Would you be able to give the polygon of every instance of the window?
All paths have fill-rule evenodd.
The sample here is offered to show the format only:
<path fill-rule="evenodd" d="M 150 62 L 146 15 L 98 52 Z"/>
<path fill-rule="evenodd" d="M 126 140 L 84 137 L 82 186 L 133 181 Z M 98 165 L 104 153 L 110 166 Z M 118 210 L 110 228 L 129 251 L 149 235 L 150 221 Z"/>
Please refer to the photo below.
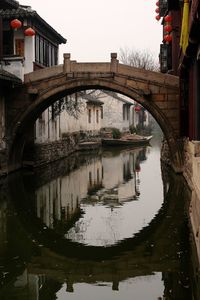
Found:
<path fill-rule="evenodd" d="M 16 39 L 15 42 L 15 54 L 21 57 L 24 57 L 24 39 Z"/>
<path fill-rule="evenodd" d="M 14 54 L 13 43 L 13 31 L 11 30 L 7 30 L 9 31 L 4 31 L 3 34 L 3 55 L 12 55 Z"/>
<path fill-rule="evenodd" d="M 99 110 L 96 110 L 96 123 L 99 123 Z"/>
<path fill-rule="evenodd" d="M 101 119 L 103 119 L 103 107 L 101 107 Z"/>
<path fill-rule="evenodd" d="M 91 109 L 89 109 L 88 112 L 88 122 L 91 123 Z"/>
<path fill-rule="evenodd" d="M 89 173 L 89 184 L 92 185 L 92 174 L 90 170 Z"/>
<path fill-rule="evenodd" d="M 130 116 L 130 110 L 128 105 L 127 107 L 127 120 L 129 120 Z"/>
<path fill-rule="evenodd" d="M 125 116 L 126 110 L 125 104 L 123 104 L 123 120 L 125 120 Z"/>
<path fill-rule="evenodd" d="M 35 38 L 35 61 L 42 65 L 47 66 L 45 67 L 57 65 L 58 59 L 58 47 L 45 39 L 41 36 L 37 34 Z"/>

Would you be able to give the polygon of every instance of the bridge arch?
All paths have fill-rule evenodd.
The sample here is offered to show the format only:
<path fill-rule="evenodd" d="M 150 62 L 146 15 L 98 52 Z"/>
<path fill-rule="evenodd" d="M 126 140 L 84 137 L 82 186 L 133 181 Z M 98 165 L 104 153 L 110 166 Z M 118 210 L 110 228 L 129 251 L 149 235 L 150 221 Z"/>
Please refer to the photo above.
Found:
<path fill-rule="evenodd" d="M 118 64 L 118 68 L 111 72 L 112 68 L 112 60 L 109 69 L 106 63 L 106 71 L 102 72 L 102 66 L 100 72 L 96 71 L 101 64 L 93 64 L 90 71 L 86 63 L 85 70 L 82 63 L 79 69 L 77 66 L 73 71 L 71 69 L 66 71 L 66 64 L 60 67 L 55 68 L 55 71 L 50 70 L 47 76 L 48 68 L 28 74 L 25 81 L 26 84 L 23 93 L 26 100 L 26 105 L 22 113 L 14 121 L 11 130 L 12 141 L 9 154 L 11 165 L 15 165 L 22 160 L 23 147 L 29 127 L 33 124 L 42 112 L 57 100 L 65 96 L 82 90 L 95 89 L 99 89 L 110 90 L 122 94 L 139 103 L 148 110 L 158 123 L 162 130 L 167 141 L 169 149 L 171 162 L 173 169 L 177 172 L 182 172 L 182 155 L 179 144 L 177 140 L 178 135 L 177 130 L 172 124 L 172 119 L 168 116 L 173 112 L 162 108 L 170 105 L 168 99 L 173 97 L 177 102 L 178 86 L 171 83 L 175 78 L 173 75 L 171 78 L 159 73 L 141 70 Z M 176 109 L 175 118 L 178 118 L 178 110 Z M 78 72 L 80 68 L 81 72 Z"/>

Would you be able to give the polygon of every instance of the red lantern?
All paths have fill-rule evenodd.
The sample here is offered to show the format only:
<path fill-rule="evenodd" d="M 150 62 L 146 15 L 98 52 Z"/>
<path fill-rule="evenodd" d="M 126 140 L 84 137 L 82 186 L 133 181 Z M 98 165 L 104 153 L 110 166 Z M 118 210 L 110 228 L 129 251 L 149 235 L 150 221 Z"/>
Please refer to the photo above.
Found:
<path fill-rule="evenodd" d="M 157 21 L 159 21 L 161 17 L 159 16 L 161 15 L 156 15 L 155 17 Z"/>
<path fill-rule="evenodd" d="M 139 165 L 135 167 L 135 171 L 138 172 L 142 171 L 141 170 L 140 165 Z"/>
<path fill-rule="evenodd" d="M 168 25 L 164 26 L 164 31 L 167 32 L 171 32 L 172 30 L 172 26 L 171 25 Z"/>
<path fill-rule="evenodd" d="M 156 3 L 156 6 L 159 6 L 160 4 L 158 0 Z"/>
<path fill-rule="evenodd" d="M 155 10 L 156 13 L 159 13 L 159 9 L 158 6 Z"/>
<path fill-rule="evenodd" d="M 35 35 L 35 31 L 30 27 L 28 28 L 24 31 L 24 34 L 27 36 L 34 36 Z"/>
<path fill-rule="evenodd" d="M 134 107 L 135 112 L 139 112 L 141 109 L 141 107 L 137 105 L 137 106 Z"/>
<path fill-rule="evenodd" d="M 22 22 L 19 20 L 17 19 L 15 19 L 11 21 L 10 24 L 13 29 L 18 29 L 22 26 Z"/>
<path fill-rule="evenodd" d="M 164 18 L 164 21 L 167 22 L 171 22 L 172 21 L 172 17 L 170 15 L 166 15 Z"/>
<path fill-rule="evenodd" d="M 171 42 L 172 40 L 172 36 L 168 34 L 164 36 L 165 43 L 166 42 Z"/>

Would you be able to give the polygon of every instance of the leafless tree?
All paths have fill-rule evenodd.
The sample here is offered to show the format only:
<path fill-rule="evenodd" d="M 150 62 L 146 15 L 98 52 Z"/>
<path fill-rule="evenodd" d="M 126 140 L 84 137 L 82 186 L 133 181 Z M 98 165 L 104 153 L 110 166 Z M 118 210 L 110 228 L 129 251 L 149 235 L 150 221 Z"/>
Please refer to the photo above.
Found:
<path fill-rule="evenodd" d="M 73 118 L 78 119 L 82 111 L 83 106 L 83 102 L 89 100 L 99 100 L 101 99 L 103 95 L 102 91 L 98 90 L 87 90 L 85 91 L 81 91 L 65 97 L 57 101 L 52 105 L 50 109 L 52 116 L 50 120 L 54 119 L 60 115 L 63 111 L 66 111 L 69 115 L 75 117 Z"/>
<path fill-rule="evenodd" d="M 125 48 L 120 48 L 119 56 L 119 60 L 124 64 L 139 68 L 154 71 L 159 71 L 159 63 L 155 58 L 151 51 L 147 50 L 141 50 Z"/>

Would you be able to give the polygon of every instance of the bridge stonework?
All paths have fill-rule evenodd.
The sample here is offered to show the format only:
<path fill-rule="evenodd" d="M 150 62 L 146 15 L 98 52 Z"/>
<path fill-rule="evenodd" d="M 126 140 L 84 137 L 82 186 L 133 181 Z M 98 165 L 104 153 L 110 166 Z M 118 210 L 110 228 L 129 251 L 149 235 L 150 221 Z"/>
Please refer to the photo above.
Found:
<path fill-rule="evenodd" d="M 20 167 L 22 160 L 23 148 L 27 138 L 30 134 L 30 130 L 36 120 L 43 111 L 57 100 L 67 95 L 81 90 L 94 89 L 102 89 L 114 91 L 125 95 L 141 104 L 149 111 L 159 124 L 163 132 L 168 143 L 172 166 L 176 172 L 182 172 L 182 157 L 180 148 L 177 141 L 179 137 L 179 80 L 177 76 L 144 70 L 125 65 L 119 63 L 116 53 L 111 53 L 111 62 L 101 63 L 78 63 L 70 58 L 70 54 L 64 54 L 64 60 L 63 64 L 49 68 L 42 69 L 25 75 L 25 81 L 23 87 L 10 96 L 10 100 L 8 104 L 7 134 L 8 140 L 8 169 L 12 171 Z"/>

